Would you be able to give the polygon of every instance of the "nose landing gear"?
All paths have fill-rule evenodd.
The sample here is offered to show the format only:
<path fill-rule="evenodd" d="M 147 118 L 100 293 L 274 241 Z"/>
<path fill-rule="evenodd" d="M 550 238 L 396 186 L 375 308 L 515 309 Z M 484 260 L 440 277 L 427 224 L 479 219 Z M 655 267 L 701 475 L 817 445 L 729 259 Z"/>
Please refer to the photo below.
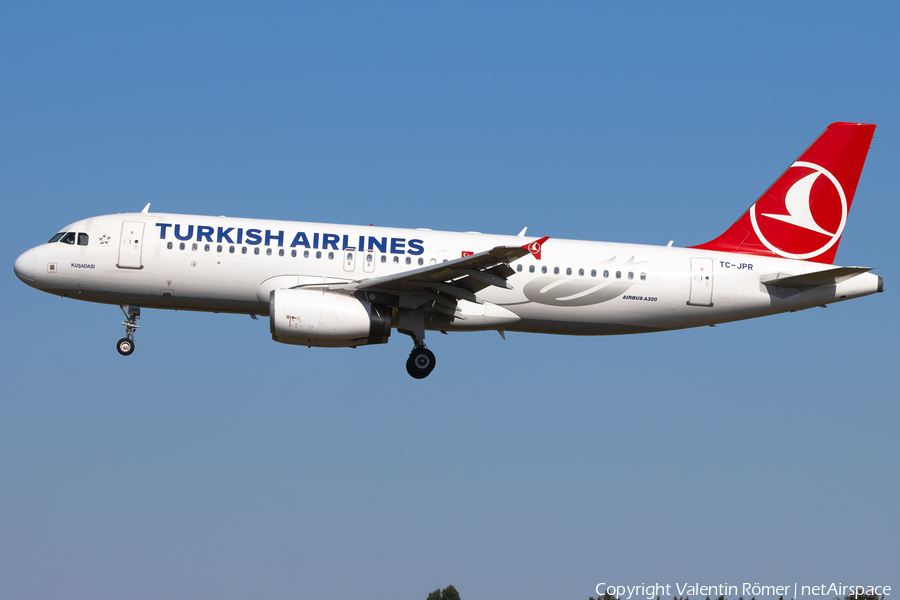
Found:
<path fill-rule="evenodd" d="M 122 356 L 127 356 L 133 353 L 135 347 L 134 338 L 134 334 L 139 327 L 136 322 L 140 317 L 140 306 L 126 305 L 128 306 L 120 306 L 127 319 L 122 323 L 126 328 L 126 336 L 117 342 L 117 350 Z"/>

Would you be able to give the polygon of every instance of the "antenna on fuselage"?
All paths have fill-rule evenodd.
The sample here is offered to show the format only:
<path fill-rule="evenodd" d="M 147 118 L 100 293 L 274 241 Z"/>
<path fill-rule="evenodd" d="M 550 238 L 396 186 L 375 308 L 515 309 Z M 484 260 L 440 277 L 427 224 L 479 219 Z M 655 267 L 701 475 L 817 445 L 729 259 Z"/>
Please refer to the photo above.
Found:
<path fill-rule="evenodd" d="M 527 229 L 527 225 L 526 227 L 522 229 L 520 233 L 519 232 L 518 237 L 524 237 Z"/>
<path fill-rule="evenodd" d="M 145 214 L 149 212 L 150 204 L 152 204 L 148 202 L 141 212 L 143 214 Z"/>

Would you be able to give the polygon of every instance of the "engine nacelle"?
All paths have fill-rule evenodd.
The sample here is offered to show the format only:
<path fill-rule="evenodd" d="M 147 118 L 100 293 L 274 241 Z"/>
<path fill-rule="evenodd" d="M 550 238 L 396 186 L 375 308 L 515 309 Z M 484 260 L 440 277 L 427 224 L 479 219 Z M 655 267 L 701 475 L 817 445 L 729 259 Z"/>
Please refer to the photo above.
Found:
<path fill-rule="evenodd" d="M 319 290 L 291 289 L 279 289 L 270 292 L 270 329 L 273 340 L 282 343 L 321 347 L 350 347 L 387 342 L 391 331 L 391 310 L 382 306 L 377 306 L 350 296 L 329 293 Z"/>

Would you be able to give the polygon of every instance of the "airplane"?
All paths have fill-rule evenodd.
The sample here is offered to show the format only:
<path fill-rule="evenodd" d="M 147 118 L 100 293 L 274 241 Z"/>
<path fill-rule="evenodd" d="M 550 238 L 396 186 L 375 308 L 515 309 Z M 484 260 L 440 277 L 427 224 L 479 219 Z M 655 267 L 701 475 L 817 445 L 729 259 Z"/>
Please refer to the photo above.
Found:
<path fill-rule="evenodd" d="M 26 285 L 61 297 L 121 306 L 126 334 L 116 343 L 119 354 L 131 355 L 142 307 L 268 316 L 273 341 L 311 347 L 354 347 L 387 343 L 393 329 L 412 338 L 413 348 L 405 366 L 414 379 L 426 378 L 436 366 L 435 356 L 425 345 L 425 331 L 447 332 L 497 330 L 504 339 L 506 331 L 569 335 L 613 335 L 663 331 L 706 326 L 822 306 L 883 291 L 883 280 L 867 267 L 840 267 L 833 263 L 876 125 L 833 122 L 732 226 L 710 242 L 685 248 L 530 237 L 524 228 L 518 236 L 159 213 L 148 211 L 92 217 L 73 223 L 15 259 L 14 272 Z"/>

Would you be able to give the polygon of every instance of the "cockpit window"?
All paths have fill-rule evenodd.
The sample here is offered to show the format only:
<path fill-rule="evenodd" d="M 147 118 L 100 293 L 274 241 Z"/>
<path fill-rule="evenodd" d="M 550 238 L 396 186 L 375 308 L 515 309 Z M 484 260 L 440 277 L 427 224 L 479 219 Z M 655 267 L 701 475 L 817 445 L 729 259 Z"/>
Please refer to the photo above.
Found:
<path fill-rule="evenodd" d="M 78 233 L 78 238 L 77 245 L 82 246 L 87 246 L 89 242 L 89 235 L 86 233 Z"/>
<path fill-rule="evenodd" d="M 53 243 L 58 242 L 65 234 L 66 236 L 66 232 L 60 232 L 62 233 L 58 233 L 51 238 L 48 242 L 49 243 Z"/>
<path fill-rule="evenodd" d="M 69 232 L 64 235 L 60 242 L 65 244 L 74 245 L 76 236 L 75 232 Z"/>

